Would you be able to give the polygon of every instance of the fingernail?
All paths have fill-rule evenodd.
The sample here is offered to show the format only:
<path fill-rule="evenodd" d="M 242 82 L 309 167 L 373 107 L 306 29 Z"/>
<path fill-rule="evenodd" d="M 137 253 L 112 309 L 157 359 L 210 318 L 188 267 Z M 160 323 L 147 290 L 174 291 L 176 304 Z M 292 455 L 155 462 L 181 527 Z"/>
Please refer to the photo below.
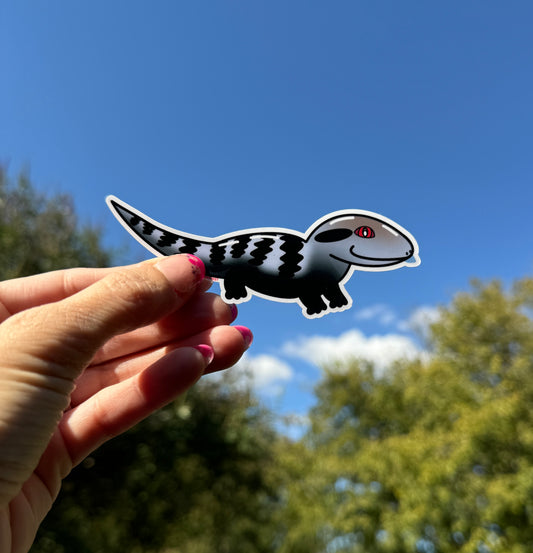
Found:
<path fill-rule="evenodd" d="M 181 256 L 173 256 L 163 257 L 156 262 L 155 266 L 167 279 L 174 286 L 177 293 L 190 291 L 190 288 L 195 287 L 203 278 L 205 274 L 205 270 L 202 261 L 198 258 L 194 256 L 187 256 L 193 271 L 194 281 L 192 284 L 184 271 L 183 261 L 176 259 Z"/>
<path fill-rule="evenodd" d="M 199 281 L 204 279 L 205 275 L 205 266 L 201 259 L 191 254 L 187 254 L 187 257 L 194 269 L 195 275 Z"/>
<path fill-rule="evenodd" d="M 193 347 L 202 354 L 205 360 L 207 365 L 209 365 L 212 361 L 214 357 L 214 352 L 212 347 L 204 344 L 199 344 L 201 345 L 193 346 Z"/>
<path fill-rule="evenodd" d="M 253 335 L 251 331 L 246 327 L 237 325 L 233 328 L 236 328 L 241 334 L 242 335 L 247 349 L 249 348 L 253 340 Z"/>
<path fill-rule="evenodd" d="M 229 305 L 230 309 L 232 318 L 232 322 L 235 320 L 238 314 L 238 309 L 236 304 L 231 304 Z"/>

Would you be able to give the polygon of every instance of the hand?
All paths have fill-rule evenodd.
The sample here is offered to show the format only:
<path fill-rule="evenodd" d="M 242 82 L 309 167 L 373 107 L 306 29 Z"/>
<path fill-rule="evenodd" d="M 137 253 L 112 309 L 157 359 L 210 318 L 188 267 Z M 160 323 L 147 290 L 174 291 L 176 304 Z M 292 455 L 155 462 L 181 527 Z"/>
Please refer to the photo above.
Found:
<path fill-rule="evenodd" d="M 217 296 L 208 292 L 201 261 L 193 256 L 178 255 L 154 260 L 123 268 L 65 270 L 0 283 L 0 552 L 5 553 L 23 553 L 29 549 L 39 525 L 57 496 L 62 480 L 74 466 L 105 441 L 127 429 L 192 386 L 205 373 L 227 368 L 236 362 L 251 342 L 252 336 L 248 328 L 227 326 L 237 314 Z"/>

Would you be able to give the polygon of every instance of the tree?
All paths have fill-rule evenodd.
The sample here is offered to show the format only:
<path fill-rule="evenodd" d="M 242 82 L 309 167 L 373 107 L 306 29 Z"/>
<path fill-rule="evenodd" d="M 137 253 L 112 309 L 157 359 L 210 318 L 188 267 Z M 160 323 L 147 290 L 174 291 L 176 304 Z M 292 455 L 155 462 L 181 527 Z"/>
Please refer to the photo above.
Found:
<path fill-rule="evenodd" d="M 86 224 L 81 224 L 76 214 L 71 196 L 64 194 L 49 196 L 39 192 L 33 186 L 27 173 L 21 173 L 15 178 L 11 178 L 6 169 L 0 165 L 0 279 L 2 280 L 76 266 L 95 267 L 110 265 L 115 253 L 102 245 L 101 228 Z"/>
<path fill-rule="evenodd" d="M 428 361 L 396 363 L 381 377 L 376 376 L 371 365 L 355 361 L 328 370 L 317 389 L 317 404 L 311 414 L 311 429 L 305 439 L 305 454 L 298 452 L 298 459 L 304 459 L 306 474 L 287 484 L 286 539 L 280 551 L 377 552 L 418 552 L 525 553 L 533 550 L 533 323 L 530 312 L 533 305 L 533 279 L 523 279 L 508 293 L 496 281 L 485 286 L 475 282 L 473 292 L 458 295 L 431 330 L 431 355 Z"/>
<path fill-rule="evenodd" d="M 65 484 L 58 504 L 49 516 L 32 549 L 32 553 L 66 553 L 72 551 L 80 553 L 164 552 L 197 553 L 259 553 L 273 551 L 273 514 L 278 504 L 276 463 L 272 446 L 276 438 L 267 412 L 259 406 L 248 389 L 236 387 L 229 372 L 225 379 L 209 378 L 190 390 L 184 400 L 173 403 L 138 425 L 126 434 L 107 443 L 71 473 Z"/>

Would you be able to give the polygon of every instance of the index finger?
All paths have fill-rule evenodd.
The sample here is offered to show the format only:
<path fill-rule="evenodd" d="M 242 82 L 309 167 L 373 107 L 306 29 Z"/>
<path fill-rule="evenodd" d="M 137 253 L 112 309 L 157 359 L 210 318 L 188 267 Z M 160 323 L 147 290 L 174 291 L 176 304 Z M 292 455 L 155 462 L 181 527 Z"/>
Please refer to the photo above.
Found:
<path fill-rule="evenodd" d="M 22 277 L 0 282 L 0 322 L 17 313 L 33 307 L 62 300 L 79 292 L 115 271 L 123 269 L 125 265 L 106 268 L 75 268 L 53 271 L 26 277 Z M 207 291 L 213 282 L 207 278 L 198 287 L 198 291 Z M 152 262 L 156 262 L 161 258 L 152 258 Z"/>

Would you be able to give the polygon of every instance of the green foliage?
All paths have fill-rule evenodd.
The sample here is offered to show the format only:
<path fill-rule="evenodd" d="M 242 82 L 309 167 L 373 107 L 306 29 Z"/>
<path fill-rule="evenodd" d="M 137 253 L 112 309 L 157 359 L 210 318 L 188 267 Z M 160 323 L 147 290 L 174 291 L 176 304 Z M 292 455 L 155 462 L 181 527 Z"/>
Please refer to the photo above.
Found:
<path fill-rule="evenodd" d="M 527 314 L 533 302 L 533 279 L 524 279 L 507 294 L 497 282 L 484 286 L 475 282 L 473 293 L 458 295 L 432 330 L 432 352 L 427 362 L 398 363 L 378 379 L 370 366 L 356 361 L 328 371 L 317 389 L 317 404 L 311 415 L 311 429 L 305 441 L 306 455 L 299 452 L 292 460 L 305 458 L 306 474 L 287 485 L 286 538 L 280 551 L 383 552 L 412 552 L 525 553 L 533 550 L 533 321 Z"/>
<path fill-rule="evenodd" d="M 39 192 L 33 187 L 27 174 L 23 173 L 14 179 L 9 176 L 7 170 L 0 165 L 0 280 L 4 280 L 59 269 L 77 266 L 93 267 L 110 266 L 114 254 L 102 246 L 100 229 L 90 225 L 81 225 L 75 212 L 71 196 L 64 194 L 60 194 L 49 197 Z"/>
<path fill-rule="evenodd" d="M 277 479 L 272 445 L 276 442 L 268 414 L 258 405 L 249 392 L 232 384 L 229 372 L 224 381 L 207 378 L 187 394 L 186 399 L 162 409 L 127 433 L 103 446 L 71 474 L 65 482 L 58 503 L 47 519 L 31 553 L 58 553 L 74 551 L 81 553 L 163 552 L 198 553 L 227 552 L 258 553 L 272 551 L 273 513 L 277 507 Z"/>

